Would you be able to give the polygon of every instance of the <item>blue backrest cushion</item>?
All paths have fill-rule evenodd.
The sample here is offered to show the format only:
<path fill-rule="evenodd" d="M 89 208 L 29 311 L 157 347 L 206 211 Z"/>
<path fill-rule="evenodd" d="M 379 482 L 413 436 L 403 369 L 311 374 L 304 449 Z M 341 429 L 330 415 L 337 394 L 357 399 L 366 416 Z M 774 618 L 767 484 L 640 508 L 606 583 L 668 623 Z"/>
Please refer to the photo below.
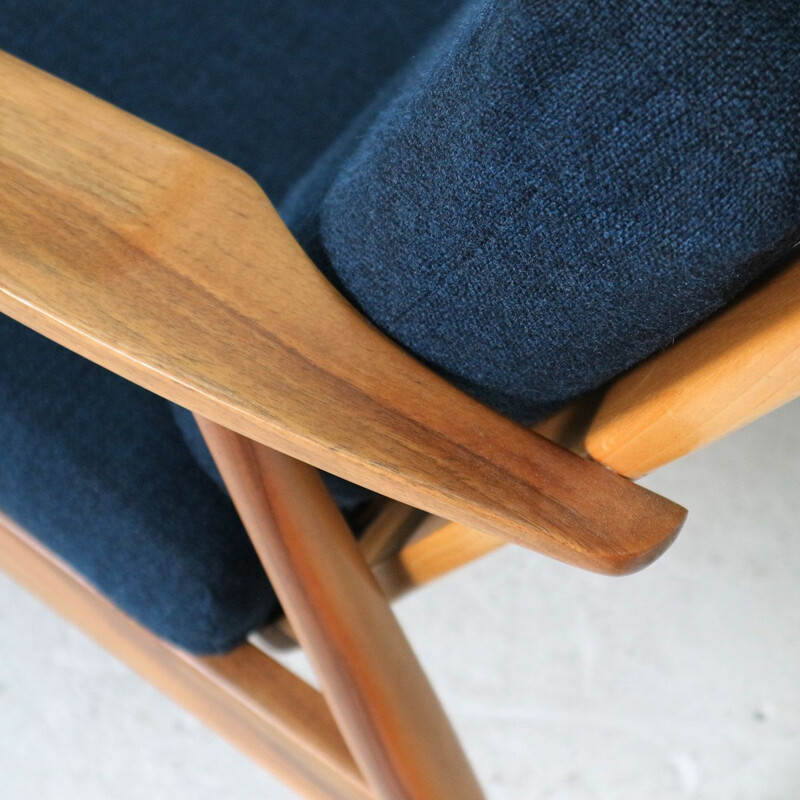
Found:
<path fill-rule="evenodd" d="M 357 306 L 389 335 L 466 390 L 520 420 L 531 421 L 631 366 L 727 303 L 758 274 L 784 256 L 800 237 L 800 12 L 796 2 L 611 0 L 585 1 L 477 0 L 467 3 L 378 105 L 367 111 L 290 194 L 281 211 L 314 258 Z"/>

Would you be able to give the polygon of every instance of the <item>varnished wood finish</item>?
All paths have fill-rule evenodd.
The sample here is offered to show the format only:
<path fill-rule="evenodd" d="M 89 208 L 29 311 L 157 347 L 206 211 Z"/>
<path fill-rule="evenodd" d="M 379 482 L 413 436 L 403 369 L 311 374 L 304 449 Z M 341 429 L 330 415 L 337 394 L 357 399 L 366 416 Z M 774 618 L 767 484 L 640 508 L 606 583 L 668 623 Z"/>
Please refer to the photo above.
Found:
<path fill-rule="evenodd" d="M 442 709 L 345 522 L 315 469 L 201 418 L 197 420 L 244 523 L 296 633 L 314 667 L 338 724 L 360 768 L 381 800 L 480 800 L 483 796 Z"/>
<path fill-rule="evenodd" d="M 672 541 L 684 518 L 685 510 L 597 466 L 583 461 L 475 403 L 409 357 L 357 314 L 314 268 L 254 182 L 234 167 L 11 57 L 0 54 L 0 309 L 53 339 L 156 392 L 253 439 L 407 503 L 586 568 L 611 573 L 631 572 L 652 560 Z"/>
<path fill-rule="evenodd" d="M 368 790 L 345 745 L 321 695 L 252 645 L 244 645 L 224 656 L 202 657 L 190 655 L 160 640 L 117 609 L 64 564 L 4 516 L 0 515 L 0 568 L 94 638 L 98 642 L 260 764 L 271 771 L 308 800 L 369 800 L 375 796 Z"/>
<path fill-rule="evenodd" d="M 398 553 L 409 538 L 427 515 L 420 511 L 397 501 L 388 500 L 383 502 L 374 517 L 367 525 L 358 538 L 359 548 L 368 566 L 379 565 Z M 297 638 L 286 617 L 281 617 L 259 633 L 274 647 L 286 649 L 296 646 Z M 487 537 L 499 546 L 504 542 L 496 537 Z"/>
<path fill-rule="evenodd" d="M 763 282 L 731 306 L 612 384 L 594 419 L 586 439 L 586 448 L 593 458 L 622 474 L 635 478 L 707 444 L 800 395 L 800 258 Z"/>
<path fill-rule="evenodd" d="M 705 445 L 800 395 L 800 259 L 768 276 L 737 301 L 668 348 L 616 380 L 603 398 L 590 398 L 571 405 L 535 427 L 538 433 L 579 453 L 588 452 L 595 460 L 628 477 L 636 478 Z M 388 593 L 393 596 L 428 582 L 497 549 L 491 538 L 458 524 L 441 522 L 425 541 L 413 543 L 378 568 L 377 575 Z"/>
<path fill-rule="evenodd" d="M 574 401 L 545 419 L 532 426 L 533 431 L 553 442 L 581 456 L 586 456 L 585 443 L 585 437 L 602 397 L 602 393 L 596 392 Z"/>
<path fill-rule="evenodd" d="M 388 553 L 383 560 L 374 562 L 373 572 L 388 598 L 393 599 L 446 575 L 505 546 L 504 541 L 439 517 L 429 515 L 420 524 L 404 547 L 394 554 Z M 584 443 L 585 434 L 599 401 L 599 395 L 591 395 L 572 403 L 533 427 L 536 433 L 579 454 L 585 454 Z"/>

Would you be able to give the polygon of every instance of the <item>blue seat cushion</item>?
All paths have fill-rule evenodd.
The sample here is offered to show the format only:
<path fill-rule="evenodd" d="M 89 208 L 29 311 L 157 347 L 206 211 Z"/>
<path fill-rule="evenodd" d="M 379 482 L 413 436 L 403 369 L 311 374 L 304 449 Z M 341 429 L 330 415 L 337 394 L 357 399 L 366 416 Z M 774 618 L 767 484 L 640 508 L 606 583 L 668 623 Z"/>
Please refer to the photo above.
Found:
<path fill-rule="evenodd" d="M 276 606 L 276 599 L 231 502 L 198 465 L 183 441 L 167 402 L 54 343 L 5 316 L 0 316 L 0 508 L 75 568 L 119 606 L 155 632 L 193 651 L 223 652 L 268 618 Z"/>
<path fill-rule="evenodd" d="M 190 415 L 53 344 L 4 317 L 0 327 L 0 508 L 72 565 L 118 605 L 156 633 L 192 651 L 208 653 L 228 650 L 277 611 L 277 602 Z M 343 130 L 456 4 L 453 0 L 410 0 L 400 9 L 396 3 L 367 0 L 261 0 L 256 4 L 235 0 L 183 0 L 98 3 L 87 0 L 0 0 L 0 48 L 220 155 L 253 174 L 275 202 Z M 327 478 L 343 509 L 352 509 L 370 495 L 342 480 Z"/>

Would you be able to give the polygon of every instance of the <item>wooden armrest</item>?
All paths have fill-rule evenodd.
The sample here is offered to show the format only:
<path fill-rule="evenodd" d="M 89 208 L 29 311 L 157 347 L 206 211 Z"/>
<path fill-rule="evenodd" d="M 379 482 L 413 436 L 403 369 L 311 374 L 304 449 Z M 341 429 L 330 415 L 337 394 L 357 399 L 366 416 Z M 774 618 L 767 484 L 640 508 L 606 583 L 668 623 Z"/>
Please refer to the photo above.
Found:
<path fill-rule="evenodd" d="M 257 185 L 231 165 L 10 56 L 0 54 L 0 310 L 88 358 L 189 409 L 268 446 L 417 507 L 592 570 L 618 574 L 639 568 L 661 553 L 676 535 L 686 513 L 682 508 L 527 431 L 460 393 L 383 336 L 336 292 L 306 257 Z"/>

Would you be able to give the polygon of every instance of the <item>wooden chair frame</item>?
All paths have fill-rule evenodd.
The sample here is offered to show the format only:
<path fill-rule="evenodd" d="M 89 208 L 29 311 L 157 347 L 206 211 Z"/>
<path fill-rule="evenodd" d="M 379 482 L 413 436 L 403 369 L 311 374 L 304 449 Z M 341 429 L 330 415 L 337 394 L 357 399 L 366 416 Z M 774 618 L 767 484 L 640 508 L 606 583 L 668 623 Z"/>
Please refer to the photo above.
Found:
<path fill-rule="evenodd" d="M 193 411 L 258 553 L 322 685 L 323 697 L 249 644 L 218 658 L 193 657 L 159 640 L 126 617 L 11 521 L 0 518 L 0 565 L 306 797 L 396 800 L 469 800 L 483 796 L 441 707 L 393 615 L 386 598 L 418 585 L 508 541 L 578 566 L 615 575 L 641 568 L 665 550 L 682 525 L 685 510 L 629 481 L 787 401 L 800 392 L 800 262 L 789 266 L 728 310 L 618 381 L 596 402 L 579 404 L 529 432 L 465 396 L 401 351 L 354 311 L 315 270 L 256 185 L 236 168 L 16 59 L 0 54 L 0 310 L 84 356 Z M 314 468 L 330 471 L 392 497 L 359 548 Z M 434 515 L 405 546 L 401 543 L 414 527 L 415 508 Z"/>

